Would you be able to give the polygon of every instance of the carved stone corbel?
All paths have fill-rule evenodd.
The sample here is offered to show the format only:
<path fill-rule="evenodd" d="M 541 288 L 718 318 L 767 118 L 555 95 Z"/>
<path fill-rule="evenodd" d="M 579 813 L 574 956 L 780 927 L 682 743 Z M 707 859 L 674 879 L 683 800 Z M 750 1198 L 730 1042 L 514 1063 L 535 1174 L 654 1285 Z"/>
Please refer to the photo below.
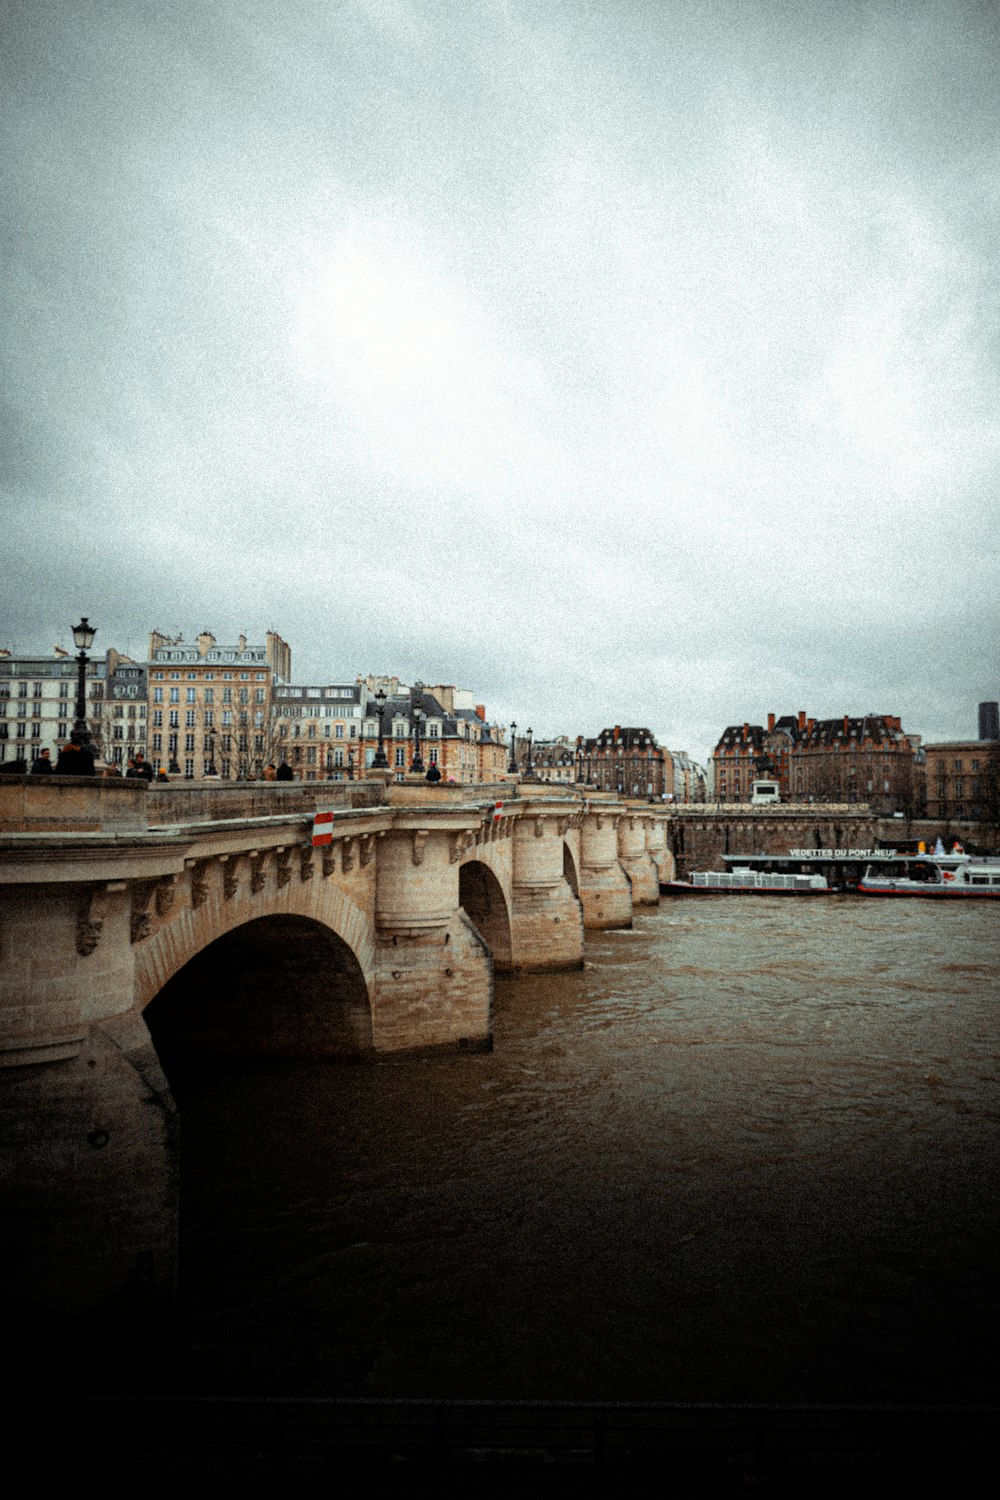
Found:
<path fill-rule="evenodd" d="M 203 905 L 207 897 L 207 861 L 185 860 L 185 869 L 190 873 L 190 896 L 192 909 L 196 909 Z"/>
<path fill-rule="evenodd" d="M 253 894 L 257 894 L 264 888 L 266 881 L 266 876 L 264 867 L 266 854 L 253 849 L 250 853 L 250 889 Z"/>
<path fill-rule="evenodd" d="M 322 855 L 321 868 L 323 878 L 328 878 L 336 873 L 336 850 L 338 846 L 335 843 L 322 847 Z"/>
<path fill-rule="evenodd" d="M 449 862 L 453 864 L 459 861 L 464 851 L 464 834 L 460 832 L 454 832 L 449 835 Z"/>
<path fill-rule="evenodd" d="M 109 893 L 122 891 L 127 888 L 127 882 L 119 881 L 87 888 L 83 894 L 78 912 L 76 931 L 76 950 L 80 956 L 89 956 L 96 948 L 100 940 L 107 915 Z"/>
<path fill-rule="evenodd" d="M 133 944 L 148 937 L 151 929 L 151 920 L 148 908 L 158 882 L 154 881 L 132 883 L 131 889 L 130 940 Z"/>
<path fill-rule="evenodd" d="M 312 879 L 314 870 L 313 861 L 313 848 L 310 846 L 301 848 L 299 854 L 299 873 L 300 881 L 304 883 Z"/>
<path fill-rule="evenodd" d="M 222 855 L 220 859 L 223 875 L 223 890 L 225 899 L 230 901 L 236 894 L 239 887 L 239 871 L 238 864 L 239 856 Z"/>
<path fill-rule="evenodd" d="M 564 838 L 571 822 L 570 818 L 565 816 L 559 818 L 557 822 L 558 838 Z"/>
<path fill-rule="evenodd" d="M 345 874 L 353 868 L 355 860 L 355 847 L 356 841 L 354 837 L 343 839 L 341 846 L 342 850 L 342 869 Z"/>
<path fill-rule="evenodd" d="M 290 848 L 280 846 L 275 849 L 276 873 L 277 887 L 281 889 L 288 885 L 291 878 L 290 863 Z"/>
<path fill-rule="evenodd" d="M 161 917 L 167 916 L 173 907 L 175 899 L 178 880 L 177 874 L 169 874 L 164 876 L 156 883 L 155 896 L 155 904 L 157 915 Z"/>
<path fill-rule="evenodd" d="M 413 833 L 412 838 L 411 857 L 413 865 L 418 866 L 423 863 L 427 842 L 430 834 L 426 831 L 418 830 Z"/>
<path fill-rule="evenodd" d="M 545 821 L 542 817 L 536 816 L 534 819 L 534 835 L 536 838 L 540 838 L 544 836 L 544 829 Z"/>
<path fill-rule="evenodd" d="M 375 848 L 375 835 L 370 834 L 361 836 L 359 840 L 360 850 L 360 862 L 362 867 L 368 866 L 374 856 Z"/>

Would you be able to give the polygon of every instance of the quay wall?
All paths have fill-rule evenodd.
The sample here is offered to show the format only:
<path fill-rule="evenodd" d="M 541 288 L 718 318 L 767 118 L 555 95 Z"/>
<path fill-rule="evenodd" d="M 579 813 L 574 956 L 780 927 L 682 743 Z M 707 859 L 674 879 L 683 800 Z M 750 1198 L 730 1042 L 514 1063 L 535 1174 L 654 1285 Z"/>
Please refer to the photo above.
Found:
<path fill-rule="evenodd" d="M 748 854 L 788 854 L 792 848 L 867 848 L 922 839 L 931 846 L 939 836 L 948 848 L 957 839 L 971 852 L 1000 852 L 1000 831 L 985 824 L 902 819 L 879 817 L 865 804 L 783 804 L 779 806 L 755 807 L 745 804 L 672 807 L 667 827 L 668 848 L 674 857 L 679 879 L 695 871 L 723 869 L 723 855 Z"/>

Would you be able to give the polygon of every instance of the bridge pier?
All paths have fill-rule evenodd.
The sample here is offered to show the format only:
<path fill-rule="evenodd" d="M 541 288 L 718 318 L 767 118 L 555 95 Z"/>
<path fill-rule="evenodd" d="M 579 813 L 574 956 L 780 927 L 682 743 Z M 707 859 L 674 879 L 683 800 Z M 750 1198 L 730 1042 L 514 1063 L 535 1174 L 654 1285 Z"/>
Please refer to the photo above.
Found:
<path fill-rule="evenodd" d="M 541 800 L 533 800 L 530 809 L 516 820 L 513 833 L 512 902 L 511 919 L 512 972 L 531 973 L 572 970 L 583 967 L 583 908 L 565 878 L 563 835 L 558 816 L 566 817 L 565 805 L 546 806 Z"/>
<path fill-rule="evenodd" d="M 400 818 L 399 825 L 379 841 L 376 895 L 376 972 L 372 1022 L 374 1051 L 416 1051 L 444 1045 L 488 1049 L 492 1040 L 492 960 L 489 948 L 459 905 L 459 859 L 468 833 L 461 820 L 446 817 L 432 820 L 418 815 Z"/>
<path fill-rule="evenodd" d="M 616 826 L 619 815 L 611 801 L 604 804 L 588 799 L 587 813 L 581 825 L 581 866 L 579 874 L 580 899 L 583 909 L 585 927 L 590 931 L 632 927 L 632 894 L 630 880 L 619 862 Z"/>
<path fill-rule="evenodd" d="M 633 905 L 656 905 L 659 901 L 659 870 L 647 847 L 647 827 L 652 820 L 631 807 L 619 821 L 617 826 L 618 858 L 631 883 L 631 893 Z"/>
<path fill-rule="evenodd" d="M 0 1258 L 6 1270 L 0 1304 L 17 1323 L 47 1312 L 75 1315 L 100 1304 L 129 1314 L 172 1296 L 177 1252 L 177 1112 L 148 1031 L 133 1003 L 134 965 L 129 935 L 130 901 L 126 882 L 104 881 L 0 885 L 0 927 L 5 979 L 0 1004 L 0 1149 L 5 1186 L 0 1228 Z"/>

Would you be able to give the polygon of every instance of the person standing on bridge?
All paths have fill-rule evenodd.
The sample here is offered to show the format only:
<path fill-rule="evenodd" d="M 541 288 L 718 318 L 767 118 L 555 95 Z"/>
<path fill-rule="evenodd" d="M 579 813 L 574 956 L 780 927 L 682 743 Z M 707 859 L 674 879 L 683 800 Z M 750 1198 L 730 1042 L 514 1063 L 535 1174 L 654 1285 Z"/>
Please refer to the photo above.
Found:
<path fill-rule="evenodd" d="M 30 774 L 35 775 L 48 775 L 53 773 L 53 768 L 50 757 L 50 752 L 48 748 L 44 748 L 31 765 Z"/>
<path fill-rule="evenodd" d="M 282 781 L 290 781 L 294 780 L 294 773 L 291 766 L 283 759 L 279 765 L 275 774 L 275 779 Z"/>

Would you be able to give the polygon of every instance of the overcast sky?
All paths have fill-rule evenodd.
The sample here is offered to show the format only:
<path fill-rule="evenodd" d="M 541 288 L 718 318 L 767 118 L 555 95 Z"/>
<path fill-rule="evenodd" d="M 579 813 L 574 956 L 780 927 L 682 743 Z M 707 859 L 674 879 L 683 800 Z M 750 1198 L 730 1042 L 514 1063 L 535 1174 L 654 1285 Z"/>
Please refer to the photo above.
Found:
<path fill-rule="evenodd" d="M 998 697 L 1000 9 L 996 4 L 603 0 L 3 0 L 0 13 L 2 239 L 2 646 L 47 652 L 84 611 L 101 629 L 96 645 L 144 653 L 147 630 L 260 639 L 270 626 L 291 642 L 296 681 L 343 681 L 370 670 L 473 688 L 492 718 L 558 734 L 645 723 L 671 746 L 704 758 L 726 724 L 783 712 L 892 712 L 928 739 L 976 735 L 976 703 Z"/>

